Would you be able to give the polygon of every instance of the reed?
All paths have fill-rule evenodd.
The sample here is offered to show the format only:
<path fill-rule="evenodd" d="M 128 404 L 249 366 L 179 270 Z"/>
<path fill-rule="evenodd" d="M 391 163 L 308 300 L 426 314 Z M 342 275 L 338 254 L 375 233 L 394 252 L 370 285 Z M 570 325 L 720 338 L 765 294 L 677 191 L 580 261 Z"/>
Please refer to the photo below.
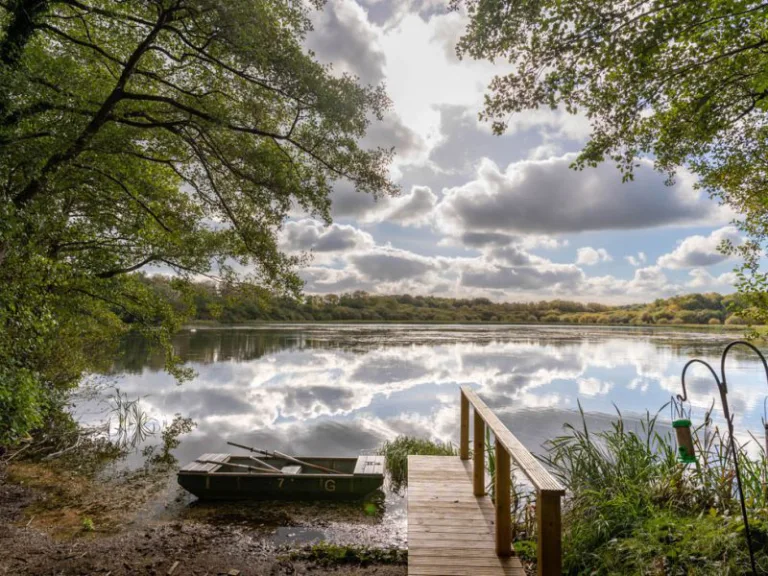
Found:
<path fill-rule="evenodd" d="M 393 440 L 385 442 L 378 452 L 385 457 L 386 466 L 392 489 L 397 492 L 407 485 L 407 459 L 409 455 L 447 455 L 454 456 L 458 454 L 456 447 L 449 442 L 442 442 L 408 436 L 399 436 Z"/>
<path fill-rule="evenodd" d="M 659 430 L 659 415 L 667 406 L 652 416 L 648 411 L 637 428 L 629 429 L 619 410 L 610 430 L 591 432 L 580 404 L 581 423 L 577 426 L 566 425 L 566 433 L 546 443 L 547 454 L 541 458 L 568 490 L 564 513 L 564 566 L 569 573 L 644 573 L 655 565 L 663 565 L 666 574 L 742 574 L 749 566 L 740 518 L 728 435 L 712 424 L 709 416 L 692 432 L 698 460 L 696 464 L 686 465 L 678 462 L 675 442 L 670 431 Z M 757 557 L 761 569 L 768 570 L 765 544 L 768 540 L 768 517 L 766 513 L 766 492 L 763 482 L 766 472 L 765 454 L 750 458 L 744 443 L 737 448 L 744 489 L 755 541 L 761 543 Z"/>
<path fill-rule="evenodd" d="M 141 406 L 140 398 L 129 400 L 126 394 L 116 389 L 110 400 L 112 405 L 107 425 L 107 429 L 112 443 L 121 450 L 131 450 L 137 448 L 148 438 L 159 432 L 159 426 Z"/>

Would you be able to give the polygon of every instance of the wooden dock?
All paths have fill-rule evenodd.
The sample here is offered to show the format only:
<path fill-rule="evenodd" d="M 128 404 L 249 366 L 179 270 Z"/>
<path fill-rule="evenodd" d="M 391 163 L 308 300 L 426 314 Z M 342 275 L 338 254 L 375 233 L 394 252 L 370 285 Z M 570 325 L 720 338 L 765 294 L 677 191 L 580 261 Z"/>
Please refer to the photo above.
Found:
<path fill-rule="evenodd" d="M 521 563 L 516 557 L 499 557 L 496 553 L 494 538 L 494 506 L 488 496 L 476 497 L 473 493 L 472 465 L 456 457 L 446 456 L 408 456 L 408 574 L 415 576 L 427 575 L 458 576 L 526 576 Z"/>
<path fill-rule="evenodd" d="M 560 576 L 562 563 L 560 507 L 564 489 L 504 425 L 470 387 L 462 386 L 461 391 L 461 427 L 459 456 L 409 456 L 407 506 L 408 528 L 408 574 L 415 576 L 526 576 L 519 558 L 515 557 L 512 545 L 510 488 L 512 462 L 527 478 L 536 492 L 537 540 L 537 576 Z M 494 483 L 495 502 L 486 495 L 485 436 L 486 426 L 493 435 L 496 464 Z M 470 461 L 470 405 L 473 409 L 473 453 Z"/>

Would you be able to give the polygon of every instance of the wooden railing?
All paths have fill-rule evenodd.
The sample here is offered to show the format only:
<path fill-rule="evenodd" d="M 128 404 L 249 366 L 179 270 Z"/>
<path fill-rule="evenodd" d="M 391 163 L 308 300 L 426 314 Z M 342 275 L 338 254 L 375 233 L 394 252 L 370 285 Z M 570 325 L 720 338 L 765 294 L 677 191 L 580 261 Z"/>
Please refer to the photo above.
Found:
<path fill-rule="evenodd" d="M 510 476 L 510 460 L 514 461 L 536 490 L 536 508 L 538 537 L 537 572 L 539 576 L 552 576 L 561 574 L 562 559 L 561 536 L 561 499 L 565 491 L 563 487 L 504 425 L 483 401 L 468 386 L 461 386 L 461 418 L 460 459 L 469 461 L 469 404 L 474 408 L 473 471 L 474 495 L 479 496 L 485 495 L 485 426 L 489 428 L 495 439 L 496 470 L 495 475 L 495 539 L 497 556 L 512 556 L 511 533 Z"/>

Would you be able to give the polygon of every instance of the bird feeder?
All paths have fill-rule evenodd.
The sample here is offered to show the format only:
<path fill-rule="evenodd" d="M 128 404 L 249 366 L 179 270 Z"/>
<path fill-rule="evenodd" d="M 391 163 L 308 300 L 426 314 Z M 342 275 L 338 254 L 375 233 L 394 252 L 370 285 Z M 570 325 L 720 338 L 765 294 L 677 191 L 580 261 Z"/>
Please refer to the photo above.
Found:
<path fill-rule="evenodd" d="M 691 428 L 691 421 L 688 419 L 679 419 L 672 423 L 676 433 L 678 448 L 678 461 L 688 464 L 696 462 L 695 451 L 693 443 Z"/>
<path fill-rule="evenodd" d="M 746 341 L 735 341 L 728 344 L 721 355 L 720 369 L 720 377 L 710 364 L 700 359 L 692 359 L 684 365 L 681 377 L 682 394 L 677 394 L 677 399 L 680 403 L 687 401 L 687 393 L 685 379 L 686 372 L 693 364 L 700 364 L 707 368 L 713 377 L 719 393 L 722 405 L 724 419 L 728 427 L 728 433 L 732 455 L 732 460 L 741 508 L 741 512 L 750 560 L 751 571 L 753 576 L 757 574 L 748 515 L 743 492 L 739 463 L 739 453 L 736 444 L 733 422 L 730 412 L 727 399 L 728 390 L 725 371 L 727 354 L 735 347 L 740 346 L 745 347 L 756 353 L 762 364 L 768 380 L 768 361 L 758 348 Z M 679 460 L 687 463 L 696 462 L 689 419 L 680 419 L 673 422 L 676 433 L 679 449 Z M 768 426 L 763 425 L 766 436 L 766 443 L 768 449 Z"/>

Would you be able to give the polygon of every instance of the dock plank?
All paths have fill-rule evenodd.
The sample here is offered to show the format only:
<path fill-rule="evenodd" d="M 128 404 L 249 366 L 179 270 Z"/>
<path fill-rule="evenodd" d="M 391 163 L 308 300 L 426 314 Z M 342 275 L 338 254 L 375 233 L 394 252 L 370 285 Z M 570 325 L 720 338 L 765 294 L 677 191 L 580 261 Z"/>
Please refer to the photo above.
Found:
<path fill-rule="evenodd" d="M 488 496 L 478 497 L 473 496 L 473 481 L 471 464 L 453 456 L 408 456 L 408 485 L 407 506 L 408 528 L 408 573 L 412 576 L 526 576 L 518 557 L 502 558 L 496 555 L 494 536 L 494 508 Z"/>

